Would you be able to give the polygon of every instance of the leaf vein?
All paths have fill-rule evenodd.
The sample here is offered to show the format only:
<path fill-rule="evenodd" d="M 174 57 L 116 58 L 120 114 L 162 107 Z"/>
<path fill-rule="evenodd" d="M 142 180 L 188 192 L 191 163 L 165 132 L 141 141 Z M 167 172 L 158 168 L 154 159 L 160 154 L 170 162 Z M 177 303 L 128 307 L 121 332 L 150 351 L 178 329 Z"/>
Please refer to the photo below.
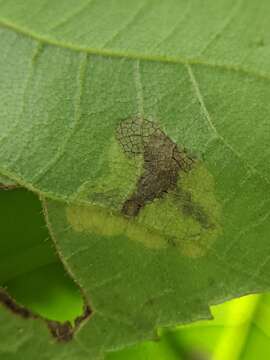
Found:
<path fill-rule="evenodd" d="M 183 12 L 182 16 L 179 20 L 177 24 L 172 28 L 168 34 L 155 45 L 154 49 L 156 49 L 165 42 L 169 41 L 169 40 L 174 34 L 186 18 L 189 13 L 190 13 L 191 9 L 191 2 L 193 1 L 189 1 L 187 4 L 186 8 Z"/>
<path fill-rule="evenodd" d="M 119 36 L 122 33 L 131 25 L 137 20 L 149 5 L 150 4 L 146 2 L 139 6 L 138 8 L 134 13 L 130 19 L 120 28 L 113 34 L 111 38 L 106 41 L 102 46 L 102 48 L 103 48 L 114 42 Z"/>
<path fill-rule="evenodd" d="M 77 84 L 77 90 L 75 96 L 74 122 L 73 123 L 68 130 L 62 144 L 60 146 L 55 155 L 45 166 L 41 168 L 39 172 L 34 176 L 33 181 L 38 183 L 48 172 L 62 157 L 65 153 L 68 144 L 75 132 L 79 125 L 81 117 L 81 100 L 82 96 L 85 77 L 85 73 L 87 61 L 88 57 L 87 54 L 82 54 L 79 65 L 78 69 Z"/>
<path fill-rule="evenodd" d="M 257 173 L 266 183 L 270 184 L 270 183 L 269 179 L 264 176 L 258 169 L 250 164 L 250 163 L 243 159 L 242 155 L 230 144 L 227 141 L 221 134 L 219 134 L 214 124 L 208 111 L 204 100 L 198 83 L 193 72 L 191 67 L 190 64 L 186 64 L 186 66 L 190 79 L 191 82 L 193 86 L 196 97 L 197 97 L 202 109 L 202 111 L 207 121 L 209 126 L 212 130 L 216 137 L 220 139 L 227 148 L 231 150 L 231 152 L 243 162 L 253 173 Z"/>
<path fill-rule="evenodd" d="M 7 132 L 2 135 L 0 139 L 0 144 L 3 144 L 4 141 L 10 137 L 10 136 L 17 127 L 26 109 L 27 93 L 30 87 L 31 81 L 33 80 L 35 67 L 36 67 L 36 61 L 32 61 L 37 59 L 36 58 L 36 57 L 40 50 L 40 43 L 38 42 L 37 41 L 36 45 L 33 50 L 29 64 L 28 72 L 27 76 L 23 89 L 22 99 L 22 103 L 16 119 L 12 125 L 7 131 Z"/>
<path fill-rule="evenodd" d="M 224 32 L 229 26 L 237 14 L 241 7 L 243 3 L 243 0 L 238 0 L 235 4 L 235 5 L 229 15 L 224 21 L 221 27 L 213 36 L 210 40 L 202 50 L 200 54 L 201 55 L 203 55 L 209 48 Z"/>
<path fill-rule="evenodd" d="M 270 81 L 270 74 L 252 69 L 252 68 L 245 67 L 229 63 L 229 64 L 206 61 L 197 57 L 193 57 L 189 58 L 185 57 L 177 56 L 155 55 L 151 54 L 146 55 L 142 53 L 124 52 L 106 49 L 92 48 L 88 48 L 84 46 L 80 46 L 67 42 L 61 42 L 53 39 L 49 39 L 43 36 L 36 34 L 31 34 L 28 29 L 21 28 L 11 22 L 4 19 L 0 19 L 0 26 L 32 39 L 43 43 L 72 51 L 86 53 L 98 56 L 116 58 L 120 58 L 134 60 L 148 61 L 164 63 L 197 65 L 207 66 L 213 68 L 222 69 L 228 71 L 238 72 L 255 77 L 262 80 Z"/>
<path fill-rule="evenodd" d="M 144 103 L 143 88 L 141 78 L 140 66 L 140 62 L 141 61 L 137 60 L 134 65 L 134 78 L 137 97 L 138 115 L 142 117 L 144 116 Z"/>
<path fill-rule="evenodd" d="M 73 19 L 85 11 L 88 7 L 88 6 L 94 2 L 94 0 L 90 0 L 82 6 L 77 9 L 77 10 L 70 14 L 65 18 L 61 20 L 61 21 L 50 28 L 48 30 L 50 31 L 55 30 L 60 28 Z"/>

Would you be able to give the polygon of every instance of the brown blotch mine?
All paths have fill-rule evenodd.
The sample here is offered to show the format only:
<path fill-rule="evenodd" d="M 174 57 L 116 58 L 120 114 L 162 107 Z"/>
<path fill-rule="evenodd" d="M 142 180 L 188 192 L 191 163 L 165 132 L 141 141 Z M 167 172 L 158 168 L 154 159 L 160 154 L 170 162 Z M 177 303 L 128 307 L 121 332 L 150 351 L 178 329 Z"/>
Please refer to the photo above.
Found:
<path fill-rule="evenodd" d="M 84 313 L 75 319 L 75 327 L 68 321 L 63 323 L 56 321 L 50 320 L 43 317 L 30 311 L 30 310 L 19 304 L 3 289 L 0 289 L 0 304 L 2 303 L 4 306 L 14 313 L 26 319 L 40 319 L 44 321 L 47 325 L 53 337 L 57 339 L 57 341 L 62 342 L 67 342 L 72 340 L 73 336 L 80 324 L 90 316 L 91 312 L 90 307 L 85 304 Z"/>
<path fill-rule="evenodd" d="M 124 203 L 122 207 L 122 214 L 129 217 L 133 217 L 137 216 L 142 208 L 147 204 L 158 198 L 162 198 L 164 194 L 176 188 L 180 171 L 186 172 L 190 170 L 195 160 L 188 155 L 185 149 L 179 150 L 176 144 L 153 122 L 139 117 L 123 120 L 117 129 L 116 134 L 117 139 L 121 145 L 126 155 L 131 157 L 140 155 L 143 156 L 143 172 L 137 182 L 136 190 L 131 195 Z"/>

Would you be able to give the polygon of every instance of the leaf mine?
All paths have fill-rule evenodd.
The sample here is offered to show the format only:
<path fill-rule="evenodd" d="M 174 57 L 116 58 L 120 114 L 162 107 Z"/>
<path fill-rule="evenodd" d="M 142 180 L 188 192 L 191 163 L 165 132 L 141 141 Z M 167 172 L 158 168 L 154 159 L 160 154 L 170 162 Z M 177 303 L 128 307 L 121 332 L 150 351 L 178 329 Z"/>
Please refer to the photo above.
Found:
<path fill-rule="evenodd" d="M 188 172 L 192 167 L 194 161 L 185 150 L 180 151 L 175 143 L 153 122 L 142 118 L 137 117 L 123 121 L 117 129 L 116 136 L 125 153 L 129 156 L 143 155 L 144 162 L 142 174 L 138 180 L 136 190 L 124 203 L 122 209 L 122 213 L 127 216 L 133 217 L 137 215 L 141 209 L 148 203 L 158 198 L 163 197 L 167 192 L 176 188 L 178 178 L 181 171 Z"/>
<path fill-rule="evenodd" d="M 113 179 L 120 182 L 124 179 L 127 189 L 132 189 L 122 201 L 115 211 L 108 211 L 95 200 L 92 206 L 86 205 L 81 206 L 71 205 L 66 208 L 66 217 L 68 222 L 76 232 L 87 232 L 107 237 L 125 235 L 130 240 L 141 243 L 146 247 L 155 250 L 170 248 L 177 249 L 184 256 L 195 258 L 206 255 L 215 240 L 221 231 L 221 208 L 215 196 L 215 181 L 203 162 L 190 156 L 185 149 L 180 149 L 154 122 L 137 117 L 122 121 L 116 130 L 116 138 L 119 145 L 119 153 L 111 150 L 108 162 L 111 166 L 111 174 L 117 173 L 117 177 L 110 176 L 110 185 Z M 137 177 L 127 177 L 126 167 L 121 169 L 121 164 L 125 164 L 125 156 L 128 163 L 134 162 L 134 169 L 138 161 L 142 170 L 137 173 Z M 96 188 L 90 188 L 87 183 L 76 195 L 79 202 L 86 197 L 91 200 L 96 193 Z M 103 192 L 104 198 L 107 202 L 115 192 Z M 99 190 L 107 189 L 104 185 Z M 130 184 L 126 179 L 130 178 Z"/>

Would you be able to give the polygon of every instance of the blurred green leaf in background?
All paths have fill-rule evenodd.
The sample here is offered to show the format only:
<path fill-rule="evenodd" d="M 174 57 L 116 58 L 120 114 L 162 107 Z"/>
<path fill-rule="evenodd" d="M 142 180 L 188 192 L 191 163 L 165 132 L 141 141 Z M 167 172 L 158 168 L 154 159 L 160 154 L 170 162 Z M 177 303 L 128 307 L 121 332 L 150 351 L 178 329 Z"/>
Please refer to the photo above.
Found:
<path fill-rule="evenodd" d="M 83 305 L 83 301 L 77 288 L 66 272 L 53 247 L 44 219 L 40 202 L 37 196 L 26 190 L 19 188 L 15 190 L 4 190 L 0 191 L 0 222 L 1 230 L 0 253 L 0 286 L 6 288 L 9 294 L 15 298 L 19 302 L 36 313 L 53 320 L 63 321 L 68 320 L 72 321 L 82 313 Z"/>
<path fill-rule="evenodd" d="M 160 331 L 161 339 L 156 342 L 149 342 L 112 354 L 107 357 L 108 360 L 149 360 L 153 359 L 164 360 L 243 360 L 270 359 L 270 295 L 264 294 L 262 295 L 251 295 L 247 296 L 227 302 L 221 305 L 211 307 L 211 309 L 214 319 L 209 321 L 201 321 L 188 325 L 179 327 L 173 331 Z"/>

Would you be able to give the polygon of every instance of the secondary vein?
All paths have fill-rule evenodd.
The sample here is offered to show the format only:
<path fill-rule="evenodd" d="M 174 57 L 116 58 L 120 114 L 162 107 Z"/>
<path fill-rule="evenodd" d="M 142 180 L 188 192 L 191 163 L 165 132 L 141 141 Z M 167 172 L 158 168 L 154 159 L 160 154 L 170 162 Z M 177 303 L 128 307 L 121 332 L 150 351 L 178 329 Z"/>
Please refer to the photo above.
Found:
<path fill-rule="evenodd" d="M 0 19 L 0 27 L 8 29 L 17 33 L 48 45 L 55 46 L 72 51 L 88 53 L 92 55 L 115 58 L 123 58 L 131 60 L 153 61 L 154 62 L 188 65 L 199 65 L 231 71 L 238 72 L 255 77 L 262 80 L 270 81 L 270 75 L 266 72 L 255 71 L 255 70 L 232 64 L 217 63 L 206 61 L 204 59 L 196 57 L 194 58 L 185 58 L 180 55 L 176 56 L 172 56 L 148 54 L 141 54 L 130 52 L 124 52 L 115 50 L 94 48 L 90 48 L 83 46 L 79 46 L 72 43 L 62 42 L 52 39 L 47 38 L 36 33 L 31 33 L 28 29 L 19 27 L 6 19 Z"/>

